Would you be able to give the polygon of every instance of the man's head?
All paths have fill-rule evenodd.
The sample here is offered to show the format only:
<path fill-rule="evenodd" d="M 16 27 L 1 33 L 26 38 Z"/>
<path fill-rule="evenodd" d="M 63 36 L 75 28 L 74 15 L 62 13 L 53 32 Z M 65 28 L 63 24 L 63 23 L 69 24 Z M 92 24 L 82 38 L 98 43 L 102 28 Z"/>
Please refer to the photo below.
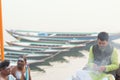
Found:
<path fill-rule="evenodd" d="M 105 48 L 108 44 L 109 37 L 108 33 L 104 32 L 100 32 L 98 35 L 97 39 L 97 43 L 99 47 L 101 50 L 105 49 Z"/>
<path fill-rule="evenodd" d="M 20 56 L 18 59 L 17 66 L 19 69 L 23 69 L 26 64 L 26 57 L 24 56 Z"/>
<path fill-rule="evenodd" d="M 3 60 L 5 61 L 0 62 L 0 72 L 4 75 L 9 75 L 10 73 L 10 67 L 9 66 L 10 62 L 7 60 Z"/>

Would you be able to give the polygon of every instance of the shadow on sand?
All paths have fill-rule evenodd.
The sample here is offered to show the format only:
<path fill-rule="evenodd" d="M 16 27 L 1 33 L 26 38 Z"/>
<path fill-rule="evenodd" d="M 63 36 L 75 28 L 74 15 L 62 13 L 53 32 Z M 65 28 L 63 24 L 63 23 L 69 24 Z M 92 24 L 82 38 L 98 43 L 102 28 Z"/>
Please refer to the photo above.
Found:
<path fill-rule="evenodd" d="M 86 46 L 81 48 L 77 49 L 76 48 L 69 51 L 70 52 L 65 52 L 61 53 L 50 59 L 49 59 L 42 63 L 35 63 L 30 65 L 32 71 L 33 70 L 37 71 L 35 70 L 45 72 L 45 70 L 38 67 L 36 66 L 42 66 L 40 65 L 49 66 L 53 66 L 49 63 L 52 62 L 62 62 L 60 63 L 65 62 L 69 62 L 63 57 L 67 57 L 65 56 L 70 57 L 77 57 L 75 58 L 79 57 L 83 57 L 84 56 L 80 51 L 80 50 L 84 50 L 89 51 L 90 46 L 95 44 L 97 42 L 95 41 L 96 42 L 91 42 L 86 44 Z M 120 49 L 120 44 L 118 44 L 111 41 L 119 38 L 118 37 L 116 38 L 111 39 L 110 43 L 112 43 L 112 45 L 118 49 Z"/>
<path fill-rule="evenodd" d="M 87 50 L 88 51 L 90 46 L 94 44 L 94 42 L 93 42 L 86 44 L 86 46 L 81 48 L 76 48 L 72 49 L 68 52 L 62 52 L 59 54 L 55 56 L 54 57 L 47 60 L 45 62 L 39 63 L 30 64 L 31 71 L 32 70 L 45 72 L 45 70 L 40 68 L 41 67 L 36 67 L 39 66 L 44 66 L 42 65 L 47 66 L 53 66 L 49 63 L 52 62 L 62 62 L 60 63 L 65 62 L 69 62 L 63 57 L 77 57 L 75 58 L 79 57 L 83 57 L 84 55 L 79 51 L 82 50 Z"/>

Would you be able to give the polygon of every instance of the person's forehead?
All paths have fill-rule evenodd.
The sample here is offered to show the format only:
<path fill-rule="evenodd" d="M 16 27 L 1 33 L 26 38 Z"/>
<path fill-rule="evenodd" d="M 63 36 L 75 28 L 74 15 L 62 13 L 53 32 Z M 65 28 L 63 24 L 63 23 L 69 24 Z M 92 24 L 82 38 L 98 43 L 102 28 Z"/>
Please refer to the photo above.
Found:
<path fill-rule="evenodd" d="M 18 61 L 24 61 L 24 58 L 18 58 Z"/>

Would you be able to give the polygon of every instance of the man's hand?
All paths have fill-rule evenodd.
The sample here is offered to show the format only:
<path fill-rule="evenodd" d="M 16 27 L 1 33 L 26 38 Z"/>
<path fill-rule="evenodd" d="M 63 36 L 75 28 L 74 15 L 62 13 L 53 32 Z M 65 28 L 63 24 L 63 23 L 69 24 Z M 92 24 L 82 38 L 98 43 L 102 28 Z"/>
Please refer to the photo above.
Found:
<path fill-rule="evenodd" d="M 105 66 L 100 66 L 98 69 L 99 72 L 102 72 L 106 70 Z"/>

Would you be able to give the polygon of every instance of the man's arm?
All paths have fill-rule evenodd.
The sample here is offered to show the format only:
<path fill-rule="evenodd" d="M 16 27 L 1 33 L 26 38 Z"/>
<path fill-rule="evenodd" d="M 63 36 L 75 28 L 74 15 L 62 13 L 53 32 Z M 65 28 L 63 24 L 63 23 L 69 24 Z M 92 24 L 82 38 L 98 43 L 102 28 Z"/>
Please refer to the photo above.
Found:
<path fill-rule="evenodd" d="M 119 64 L 118 59 L 117 49 L 115 48 L 114 48 L 111 58 L 111 64 L 104 67 L 106 68 L 105 72 L 107 72 L 115 70 L 119 68 Z"/>
<path fill-rule="evenodd" d="M 94 63 L 94 57 L 92 49 L 93 49 L 93 46 L 91 46 L 89 52 L 88 65 L 89 68 L 93 68 L 94 64 L 93 61 Z"/>

